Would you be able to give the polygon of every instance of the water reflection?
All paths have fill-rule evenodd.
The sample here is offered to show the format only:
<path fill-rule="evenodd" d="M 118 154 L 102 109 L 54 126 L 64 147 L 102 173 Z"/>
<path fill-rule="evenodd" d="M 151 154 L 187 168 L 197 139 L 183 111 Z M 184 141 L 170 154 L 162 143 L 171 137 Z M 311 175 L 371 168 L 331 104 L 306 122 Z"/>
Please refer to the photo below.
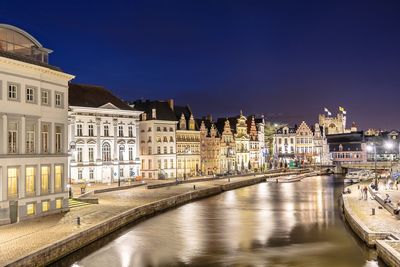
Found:
<path fill-rule="evenodd" d="M 341 180 L 333 177 L 315 177 L 306 179 L 301 182 L 288 184 L 265 183 L 224 193 L 217 196 L 189 204 L 147 220 L 113 236 L 102 240 L 56 263 L 55 266 L 113 266 L 223 266 L 308 266 L 370 267 L 381 266 L 375 261 L 366 261 L 375 257 L 346 228 L 339 216 L 340 212 L 337 208 L 337 198 L 342 190 Z"/>

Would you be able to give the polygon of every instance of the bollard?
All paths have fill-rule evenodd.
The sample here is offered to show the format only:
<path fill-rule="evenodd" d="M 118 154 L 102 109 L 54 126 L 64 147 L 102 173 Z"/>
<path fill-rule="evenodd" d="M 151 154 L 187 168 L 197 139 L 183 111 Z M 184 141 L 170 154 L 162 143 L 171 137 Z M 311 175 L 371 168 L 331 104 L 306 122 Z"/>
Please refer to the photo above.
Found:
<path fill-rule="evenodd" d="M 375 215 L 375 208 L 372 208 L 372 215 Z"/>
<path fill-rule="evenodd" d="M 79 226 L 80 224 L 80 217 L 77 217 L 76 220 L 77 225 Z"/>
<path fill-rule="evenodd" d="M 196 186 L 194 184 L 193 186 L 193 190 L 196 190 Z"/>

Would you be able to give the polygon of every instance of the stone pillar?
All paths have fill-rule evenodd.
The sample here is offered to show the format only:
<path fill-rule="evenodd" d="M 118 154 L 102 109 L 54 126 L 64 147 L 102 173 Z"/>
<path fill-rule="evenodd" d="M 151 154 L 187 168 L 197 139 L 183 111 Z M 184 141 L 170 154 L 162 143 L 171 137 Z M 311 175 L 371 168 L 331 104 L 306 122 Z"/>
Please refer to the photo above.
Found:
<path fill-rule="evenodd" d="M 96 118 L 96 135 L 97 153 L 97 161 L 101 161 L 101 118 L 97 117 Z"/>
<path fill-rule="evenodd" d="M 55 124 L 56 123 L 52 122 L 50 124 L 50 146 L 49 150 L 51 154 L 55 154 L 56 150 L 55 145 L 56 142 L 55 141 L 56 138 L 55 137 L 56 130 L 55 132 Z"/>
<path fill-rule="evenodd" d="M 25 116 L 22 116 L 21 119 L 21 126 L 20 135 L 21 135 L 19 147 L 18 151 L 22 154 L 25 154 L 26 152 L 26 120 Z"/>
<path fill-rule="evenodd" d="M 41 148 L 42 150 L 41 143 L 41 120 L 40 117 L 37 121 L 36 132 L 36 137 L 37 135 L 36 140 L 37 140 L 35 145 L 36 151 L 37 154 L 41 154 Z"/>
<path fill-rule="evenodd" d="M 8 118 L 6 114 L 3 114 L 2 117 L 3 127 L 2 132 L 3 130 L 2 137 L 3 137 L 2 142 L 2 151 L 0 151 L 0 153 L 5 154 L 9 153 L 8 152 L 8 146 L 7 142 L 8 136 Z"/>
<path fill-rule="evenodd" d="M 1 166 L 0 169 L 0 186 L 1 184 L 0 191 L 0 201 L 6 200 L 8 198 L 7 193 L 7 166 Z"/>
<path fill-rule="evenodd" d="M 113 119 L 114 136 L 114 143 L 112 159 L 115 160 L 119 159 L 118 158 L 118 146 L 117 142 L 118 132 L 118 121 L 117 119 Z"/>

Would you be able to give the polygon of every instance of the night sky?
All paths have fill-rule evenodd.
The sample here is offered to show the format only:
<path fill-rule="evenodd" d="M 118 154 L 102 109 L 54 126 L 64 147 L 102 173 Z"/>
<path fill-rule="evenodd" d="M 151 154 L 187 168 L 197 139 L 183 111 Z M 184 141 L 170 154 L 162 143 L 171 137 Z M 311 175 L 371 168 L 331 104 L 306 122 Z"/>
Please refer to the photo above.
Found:
<path fill-rule="evenodd" d="M 0 1 L 0 21 L 20 27 L 34 36 L 46 47 L 55 51 L 50 58 L 51 63 L 76 76 L 75 82 L 102 85 L 112 90 L 119 96 L 127 100 L 140 99 L 164 99 L 173 98 L 179 104 L 190 104 L 197 117 L 211 113 L 215 117 L 237 114 L 242 108 L 245 114 L 265 114 L 268 120 L 295 122 L 303 120 L 313 124 L 317 119 L 317 114 L 327 107 L 335 112 L 340 104 L 348 110 L 348 121 L 356 121 L 361 128 L 400 128 L 399 112 L 400 86 L 400 1 L 250 1 L 195 0 L 173 1 L 75 1 L 50 1 Z"/>

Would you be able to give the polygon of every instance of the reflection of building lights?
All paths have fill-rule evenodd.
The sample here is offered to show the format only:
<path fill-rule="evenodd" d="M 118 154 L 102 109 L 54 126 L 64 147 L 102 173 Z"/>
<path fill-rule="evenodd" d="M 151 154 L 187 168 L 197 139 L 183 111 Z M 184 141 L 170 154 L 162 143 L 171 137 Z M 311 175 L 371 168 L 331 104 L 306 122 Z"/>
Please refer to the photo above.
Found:
<path fill-rule="evenodd" d="M 127 267 L 131 266 L 131 260 L 132 252 L 132 247 L 128 245 L 125 245 L 121 247 L 122 248 L 118 250 L 119 256 L 121 263 L 120 267 Z"/>

